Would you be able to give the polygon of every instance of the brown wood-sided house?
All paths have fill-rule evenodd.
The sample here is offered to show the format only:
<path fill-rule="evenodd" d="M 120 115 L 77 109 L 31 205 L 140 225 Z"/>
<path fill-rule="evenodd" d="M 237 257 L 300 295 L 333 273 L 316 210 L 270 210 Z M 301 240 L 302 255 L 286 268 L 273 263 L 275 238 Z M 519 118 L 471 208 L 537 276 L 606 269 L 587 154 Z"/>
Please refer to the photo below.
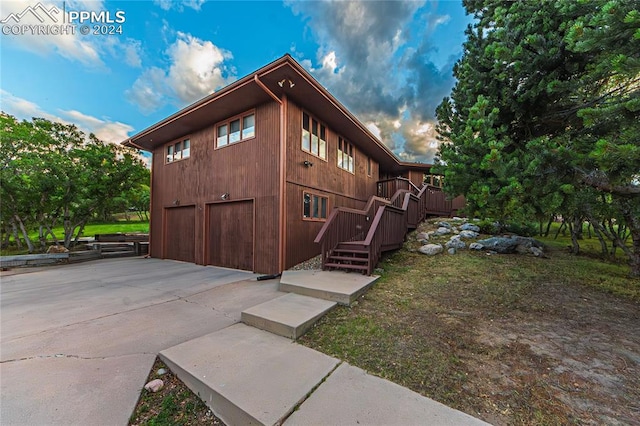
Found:
<path fill-rule="evenodd" d="M 152 152 L 150 239 L 149 253 L 153 257 L 240 269 L 271 274 L 280 272 L 320 253 L 322 246 L 314 241 L 338 206 L 344 211 L 364 208 L 373 199 L 392 198 L 391 190 L 403 185 L 417 194 L 431 165 L 402 162 L 359 121 L 288 54 L 142 131 L 122 144 Z M 370 224 L 376 212 L 370 211 L 364 220 Z M 404 180 L 390 179 L 403 176 Z"/>

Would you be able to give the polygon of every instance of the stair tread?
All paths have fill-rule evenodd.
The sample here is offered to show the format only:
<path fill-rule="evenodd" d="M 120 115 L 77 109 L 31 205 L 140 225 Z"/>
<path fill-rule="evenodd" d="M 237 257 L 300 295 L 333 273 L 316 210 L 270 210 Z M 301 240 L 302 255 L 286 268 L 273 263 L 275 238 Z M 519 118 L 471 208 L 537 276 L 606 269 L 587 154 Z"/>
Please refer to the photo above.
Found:
<path fill-rule="evenodd" d="M 367 270 L 367 266 L 363 265 L 344 264 L 336 263 L 326 263 L 325 266 L 328 267 L 338 268 L 349 269 L 363 270 Z"/>
<path fill-rule="evenodd" d="M 343 260 L 361 262 L 368 262 L 368 257 L 364 257 L 344 256 L 336 256 L 332 255 L 328 257 L 331 260 Z"/>
<path fill-rule="evenodd" d="M 360 254 L 368 254 L 368 251 L 366 250 L 348 249 L 336 248 L 332 251 L 335 252 L 349 253 Z"/>

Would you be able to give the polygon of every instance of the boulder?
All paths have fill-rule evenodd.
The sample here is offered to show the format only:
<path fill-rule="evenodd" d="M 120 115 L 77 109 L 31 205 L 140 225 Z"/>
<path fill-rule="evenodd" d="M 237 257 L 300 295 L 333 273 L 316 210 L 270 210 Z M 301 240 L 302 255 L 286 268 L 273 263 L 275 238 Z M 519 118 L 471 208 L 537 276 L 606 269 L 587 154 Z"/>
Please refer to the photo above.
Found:
<path fill-rule="evenodd" d="M 416 235 L 416 240 L 421 241 L 428 241 L 429 239 L 429 234 L 425 232 L 421 232 Z"/>
<path fill-rule="evenodd" d="M 458 251 L 454 248 L 452 247 L 448 249 L 448 254 L 453 255 L 455 255 L 457 252 Z"/>
<path fill-rule="evenodd" d="M 440 253 L 443 252 L 443 246 L 439 244 L 428 244 L 419 248 L 418 251 L 423 254 L 430 256 L 432 256 Z"/>
<path fill-rule="evenodd" d="M 462 241 L 461 240 L 459 236 L 453 236 L 445 245 L 448 249 L 452 248 L 457 249 L 462 249 L 466 248 L 466 244 Z"/>
<path fill-rule="evenodd" d="M 514 253 L 517 251 L 521 252 L 526 249 L 528 251 L 532 247 L 542 248 L 542 244 L 534 239 L 533 238 L 517 236 L 511 236 L 509 237 L 492 237 L 484 240 L 480 240 L 476 243 L 482 244 L 484 249 L 488 249 L 500 254 L 509 254 Z"/>
<path fill-rule="evenodd" d="M 468 239 L 473 239 L 478 237 L 479 235 L 479 233 L 475 231 L 469 230 L 462 230 L 459 235 L 461 238 Z"/>
<path fill-rule="evenodd" d="M 539 257 L 543 257 L 544 255 L 543 251 L 540 249 L 534 246 L 532 246 L 531 248 L 530 246 L 530 251 L 534 256 Z"/>
<path fill-rule="evenodd" d="M 474 242 L 470 244 L 469 247 L 470 250 L 483 250 L 484 248 L 485 247 L 481 244 L 477 242 Z"/>
<path fill-rule="evenodd" d="M 460 228 L 461 230 L 466 231 L 472 231 L 478 233 L 480 232 L 480 227 L 479 227 L 476 225 L 469 223 L 464 223 Z"/>
<path fill-rule="evenodd" d="M 451 233 L 451 229 L 446 227 L 440 227 L 435 231 L 434 231 L 432 235 L 436 236 L 440 236 L 444 235 L 449 234 Z"/>
<path fill-rule="evenodd" d="M 447 222 L 442 221 L 437 223 L 437 225 L 440 227 L 448 228 L 449 229 L 451 228 L 451 224 Z"/>
<path fill-rule="evenodd" d="M 63 246 L 59 245 L 51 245 L 47 250 L 47 254 L 58 253 L 65 253 L 69 252 L 69 250 Z"/>

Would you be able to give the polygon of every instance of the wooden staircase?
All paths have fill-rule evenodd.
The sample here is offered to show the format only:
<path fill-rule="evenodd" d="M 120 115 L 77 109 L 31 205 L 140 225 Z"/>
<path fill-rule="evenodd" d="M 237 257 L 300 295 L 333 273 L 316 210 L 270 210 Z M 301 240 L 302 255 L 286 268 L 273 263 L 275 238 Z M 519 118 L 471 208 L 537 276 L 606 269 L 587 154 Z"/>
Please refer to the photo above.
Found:
<path fill-rule="evenodd" d="M 355 270 L 367 273 L 369 269 L 369 260 L 370 262 L 369 252 L 364 244 L 364 241 L 353 241 L 351 242 L 344 242 L 340 243 L 332 250 L 323 266 L 325 270 L 331 270 L 335 269 L 340 270 Z"/>
<path fill-rule="evenodd" d="M 322 263 L 324 270 L 358 271 L 367 275 L 371 275 L 383 252 L 400 248 L 404 242 L 407 233 L 414 228 L 430 214 L 451 216 L 464 205 L 464 198 L 459 197 L 453 200 L 447 200 L 441 188 L 426 184 L 419 188 L 406 178 L 396 178 L 378 182 L 378 195 L 370 197 L 363 210 L 338 207 L 334 208 L 314 241 L 321 245 Z M 387 198 L 392 192 L 392 196 Z"/>

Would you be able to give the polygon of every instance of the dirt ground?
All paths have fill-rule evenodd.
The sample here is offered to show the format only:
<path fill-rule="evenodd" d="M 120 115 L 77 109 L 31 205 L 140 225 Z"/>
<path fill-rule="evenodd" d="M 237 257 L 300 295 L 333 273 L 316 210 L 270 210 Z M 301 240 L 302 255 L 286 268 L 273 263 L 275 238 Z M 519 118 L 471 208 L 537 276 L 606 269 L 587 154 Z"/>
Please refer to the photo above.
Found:
<path fill-rule="evenodd" d="M 528 418 L 538 418 L 544 423 L 545 413 L 554 413 L 570 424 L 640 425 L 640 316 L 638 305 L 585 287 L 572 286 L 570 292 L 563 285 L 538 285 L 529 299 L 532 304 L 539 302 L 530 311 L 520 310 L 503 318 L 485 318 L 474 327 L 480 344 L 487 352 L 465 362 L 470 371 L 479 381 L 473 380 L 468 383 L 472 389 L 485 396 L 487 421 L 496 424 L 511 424 L 514 419 L 512 411 L 523 410 L 531 399 L 535 399 L 538 405 Z"/>

